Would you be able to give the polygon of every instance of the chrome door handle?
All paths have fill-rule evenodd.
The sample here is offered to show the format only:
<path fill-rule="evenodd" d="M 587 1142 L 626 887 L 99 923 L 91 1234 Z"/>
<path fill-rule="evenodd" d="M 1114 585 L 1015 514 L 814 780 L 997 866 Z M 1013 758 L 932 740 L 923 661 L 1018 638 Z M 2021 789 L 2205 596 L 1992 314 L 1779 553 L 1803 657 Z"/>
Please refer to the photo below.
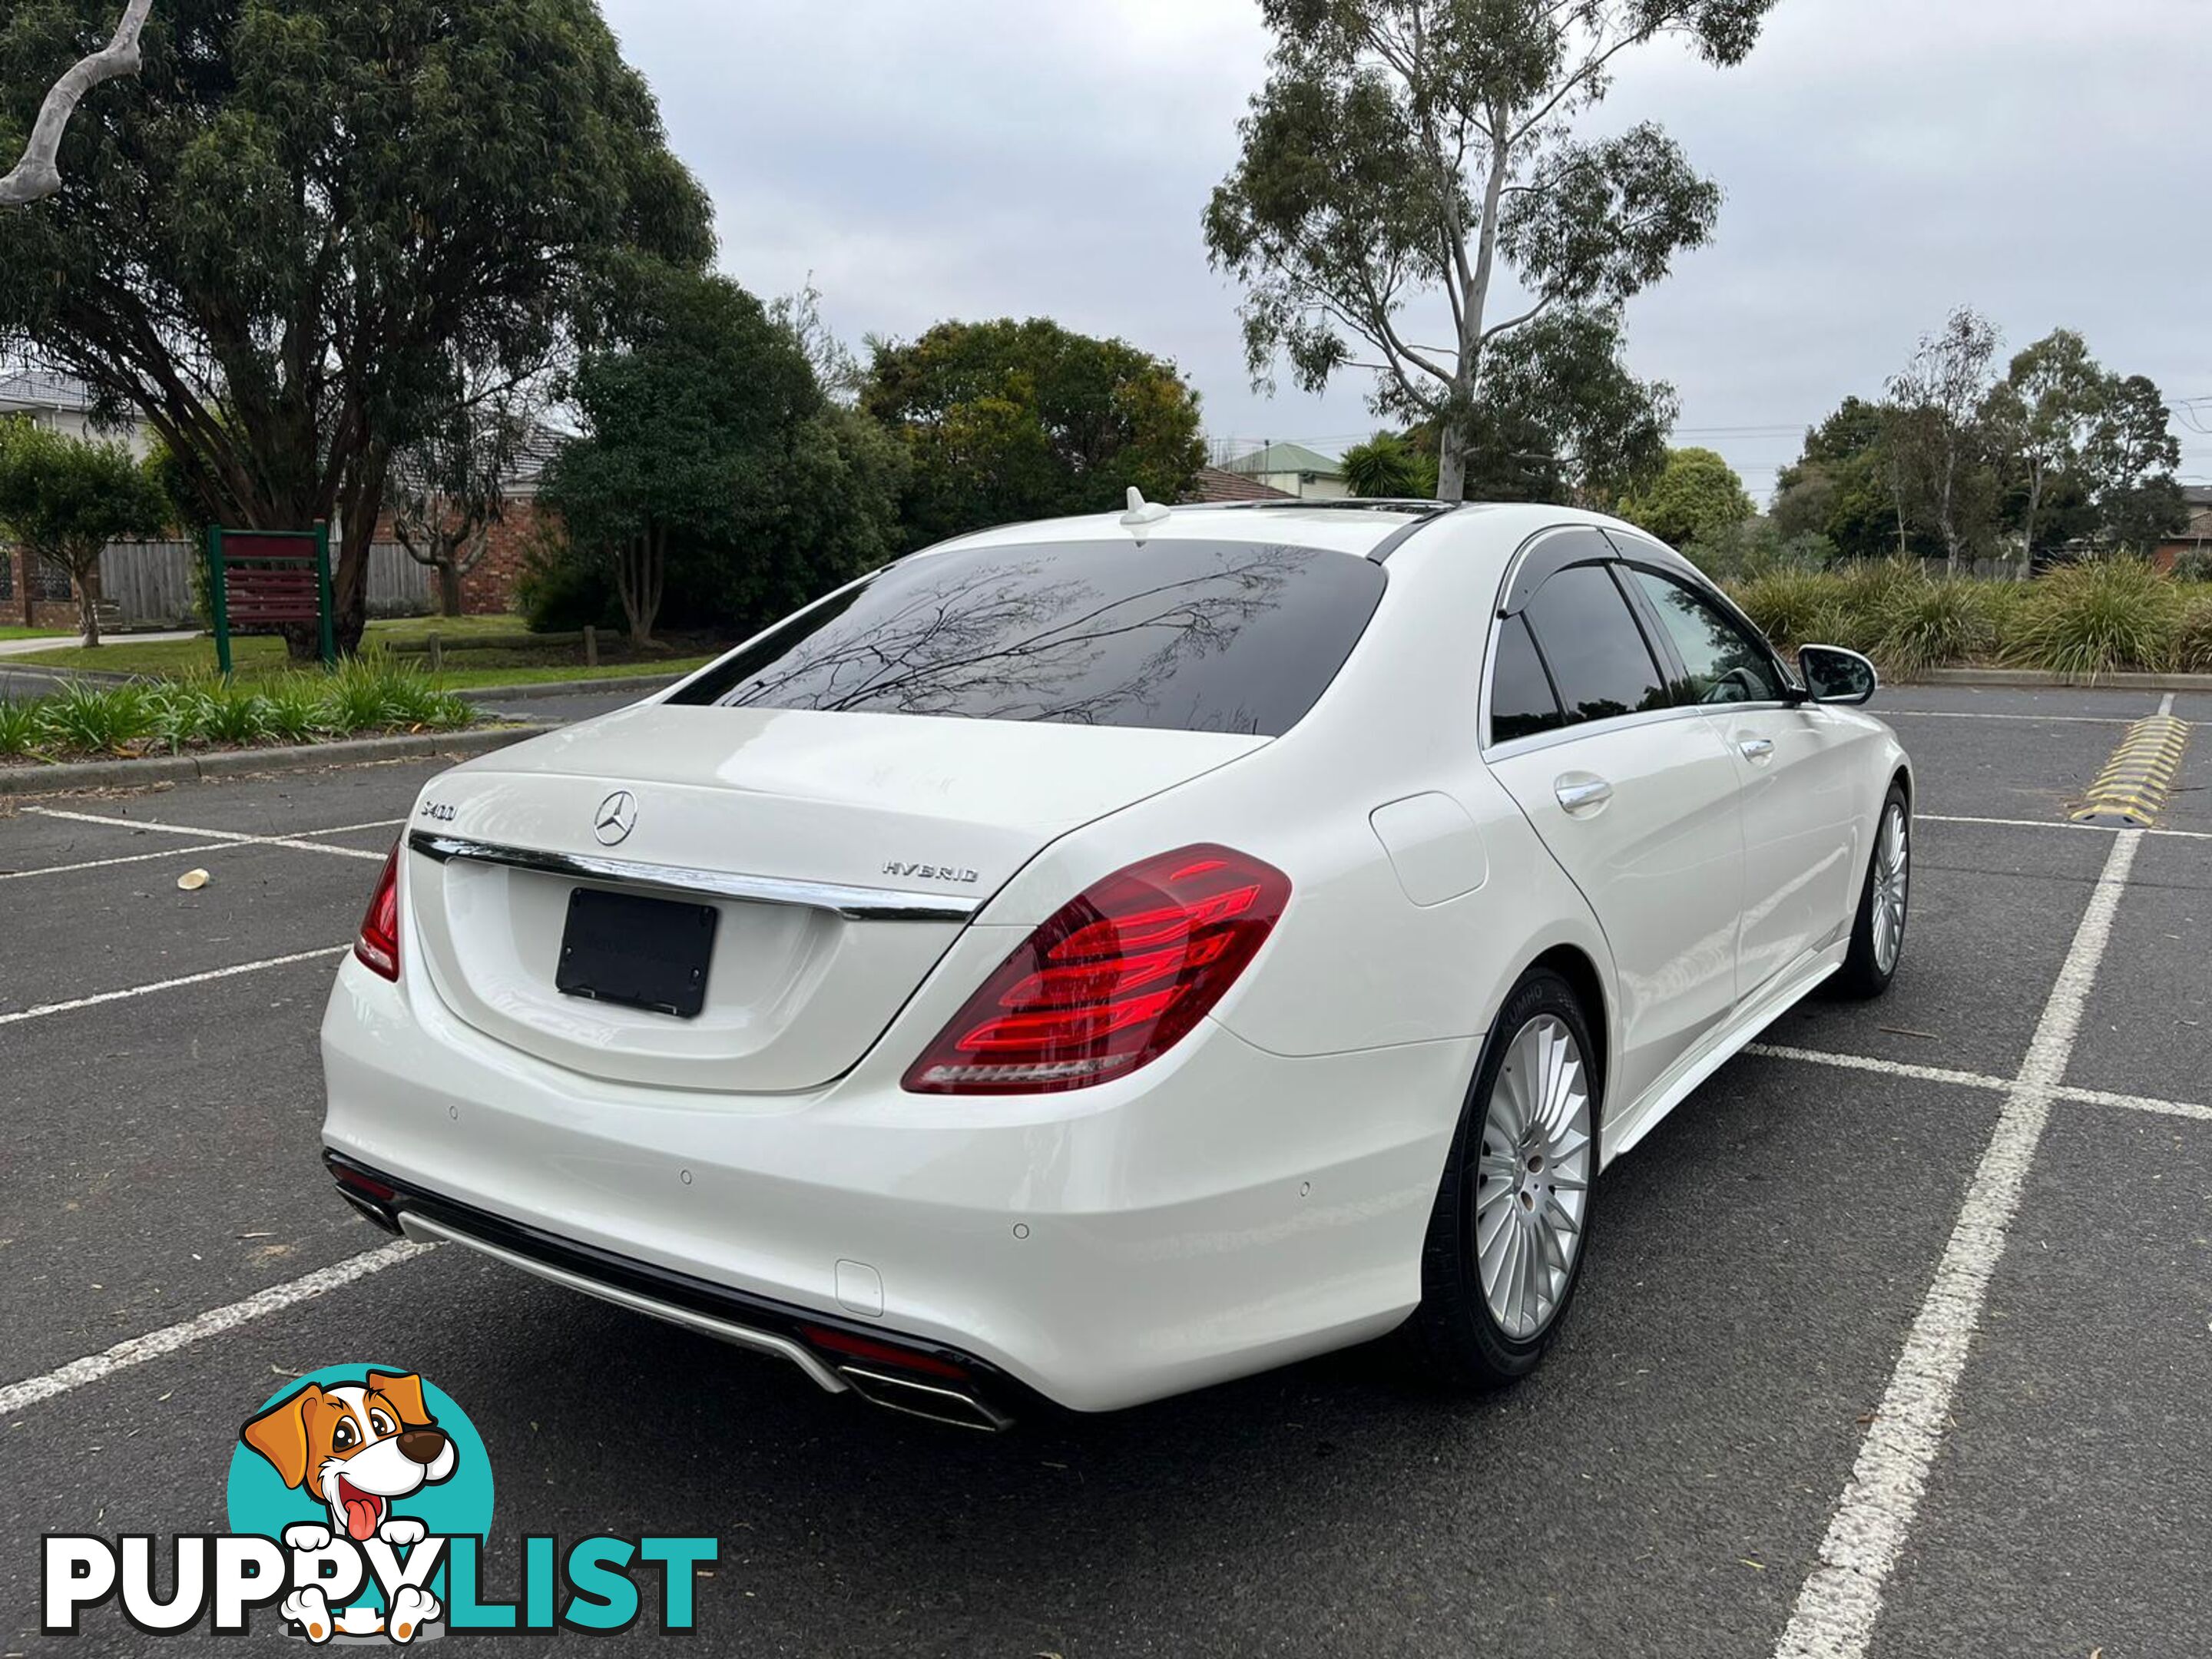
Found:
<path fill-rule="evenodd" d="M 1765 760 L 1771 755 L 1775 746 L 1771 740 L 1761 738 L 1745 739 L 1739 745 L 1740 750 L 1746 759 L 1755 762 Z"/>
<path fill-rule="evenodd" d="M 1555 796 L 1562 808 L 1571 813 L 1593 810 L 1609 801 L 1613 793 L 1609 782 L 1589 775 L 1571 775 L 1555 781 Z"/>

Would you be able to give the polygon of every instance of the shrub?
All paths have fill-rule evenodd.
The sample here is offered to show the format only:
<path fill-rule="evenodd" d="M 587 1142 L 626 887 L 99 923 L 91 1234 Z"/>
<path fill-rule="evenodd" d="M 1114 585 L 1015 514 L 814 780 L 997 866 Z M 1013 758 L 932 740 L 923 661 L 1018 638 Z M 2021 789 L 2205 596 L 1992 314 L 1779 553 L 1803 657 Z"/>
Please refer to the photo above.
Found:
<path fill-rule="evenodd" d="M 2179 580 L 2191 582 L 2212 582 L 2212 549 L 2200 547 L 2190 549 L 2177 555 L 2172 570 L 2172 576 Z"/>
<path fill-rule="evenodd" d="M 330 678 L 325 691 L 328 729 L 336 732 L 351 732 L 392 724 L 396 713 L 392 706 L 389 684 L 380 657 L 364 654 L 341 664 Z"/>
<path fill-rule="evenodd" d="M 204 737 L 210 682 L 188 681 L 155 686 L 149 690 L 147 699 L 153 715 L 152 735 L 173 752 Z"/>
<path fill-rule="evenodd" d="M 592 625 L 617 634 L 626 628 L 612 580 L 605 570 L 555 543 L 532 547 L 516 587 L 516 600 L 531 632 L 570 632 Z"/>
<path fill-rule="evenodd" d="M 2199 598 L 2191 599 L 2179 613 L 2172 629 L 2168 659 L 2173 670 L 2185 672 L 2212 672 L 2212 599 Z M 4 744 L 4 727 L 0 727 L 0 744 Z"/>
<path fill-rule="evenodd" d="M 423 674 L 394 665 L 380 653 L 367 653 L 344 662 L 330 678 L 325 693 L 325 730 L 347 732 L 393 726 L 452 729 L 470 723 L 474 711 L 463 699 L 437 690 Z"/>
<path fill-rule="evenodd" d="M 28 757 L 35 751 L 44 734 L 39 704 L 33 702 L 0 699 L 0 758 L 14 759 Z"/>
<path fill-rule="evenodd" d="M 198 734 L 210 742 L 246 744 L 261 740 L 270 735 L 266 699 L 258 691 L 232 684 L 210 691 L 204 701 Z"/>
<path fill-rule="evenodd" d="M 1875 600 L 1880 630 L 1871 653 L 1888 677 L 1910 679 L 1932 669 L 1966 662 L 1994 651 L 2000 638 L 1998 612 L 2005 607 L 1999 591 L 2014 585 L 1954 578 L 1930 580 L 1916 574 L 1912 579 L 1891 585 Z"/>
<path fill-rule="evenodd" d="M 142 753 L 151 745 L 179 750 L 191 744 L 312 741 L 316 737 L 394 728 L 445 731 L 466 726 L 476 718 L 471 706 L 410 669 L 396 666 L 380 654 L 349 661 L 333 674 L 300 673 L 258 686 L 227 684 L 216 678 L 107 687 L 77 684 L 46 699 L 0 702 L 0 759 L 18 760 L 86 753 Z"/>
<path fill-rule="evenodd" d="M 1778 647 L 1786 649 L 1808 642 L 1829 643 L 1863 648 L 1861 641 L 1848 637 L 1847 618 L 1840 600 L 1841 585 L 1837 576 L 1822 573 L 1781 570 L 1741 584 L 1733 594 L 1742 609 Z"/>
<path fill-rule="evenodd" d="M 2176 617 L 2175 586 L 2140 560 L 2120 558 L 2085 562 L 2061 568 L 2037 582 L 2028 598 L 2018 604 L 2008 619 L 2002 652 L 2008 661 L 2083 680 L 2119 671 L 2157 669 L 2164 665 Z"/>
<path fill-rule="evenodd" d="M 1903 599 L 1928 585 L 1929 579 L 1917 561 L 1887 558 L 1852 562 L 1838 568 L 1838 601 L 1848 616 L 1852 630 L 1861 638 L 1877 642 L 1890 613 Z"/>
<path fill-rule="evenodd" d="M 146 688 L 133 684 L 106 688 L 76 682 L 43 702 L 40 712 L 44 732 L 55 747 L 97 752 L 121 750 L 149 735 L 155 728 L 155 711 Z"/>
<path fill-rule="evenodd" d="M 328 714 L 321 684 L 304 676 L 295 676 L 264 687 L 262 694 L 263 716 L 266 735 L 288 744 L 307 743 L 325 729 Z"/>

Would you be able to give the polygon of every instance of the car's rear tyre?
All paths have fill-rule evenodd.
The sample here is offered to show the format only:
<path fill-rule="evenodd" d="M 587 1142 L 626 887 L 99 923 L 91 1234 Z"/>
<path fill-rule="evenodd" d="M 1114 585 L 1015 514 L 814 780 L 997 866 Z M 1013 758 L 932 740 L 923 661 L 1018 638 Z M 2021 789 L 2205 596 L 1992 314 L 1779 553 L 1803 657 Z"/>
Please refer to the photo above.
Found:
<path fill-rule="evenodd" d="M 1836 990 L 1846 997 L 1869 999 L 1886 993 L 1901 960 L 1910 903 L 1911 810 L 1902 784 L 1893 782 L 1883 805 L 1845 961 L 1835 979 Z"/>
<path fill-rule="evenodd" d="M 1457 1387 L 1493 1388 L 1526 1376 L 1540 1361 L 1574 1297 L 1587 1242 L 1601 1103 L 1599 1070 L 1587 1020 L 1573 988 L 1556 973 L 1540 969 L 1527 975 L 1508 996 L 1487 1042 L 1454 1139 L 1423 1251 L 1423 1299 L 1407 1328 L 1423 1370 L 1440 1382 Z"/>

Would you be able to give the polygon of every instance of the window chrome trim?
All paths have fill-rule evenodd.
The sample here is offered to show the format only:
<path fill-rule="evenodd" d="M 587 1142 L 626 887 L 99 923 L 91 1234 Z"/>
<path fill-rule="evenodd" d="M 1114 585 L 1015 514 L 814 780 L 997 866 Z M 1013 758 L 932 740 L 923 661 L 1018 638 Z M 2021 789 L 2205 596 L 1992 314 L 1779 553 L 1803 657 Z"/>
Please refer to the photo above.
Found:
<path fill-rule="evenodd" d="M 1765 704 L 1699 705 L 1681 705 L 1577 722 L 1549 731 L 1485 746 L 1480 750 L 1485 762 L 1502 760 L 1625 729 L 1653 726 L 1687 719 L 1706 717 L 1717 713 L 1777 706 Z M 1488 725 L 1486 706 L 1485 727 Z"/>
<path fill-rule="evenodd" d="M 593 855 L 555 853 L 416 830 L 409 836 L 409 848 L 440 863 L 459 861 L 482 863 L 558 877 L 690 896 L 704 896 L 827 910 L 849 921 L 966 922 L 981 908 L 982 899 L 915 891 L 854 886 L 653 864 Z"/>

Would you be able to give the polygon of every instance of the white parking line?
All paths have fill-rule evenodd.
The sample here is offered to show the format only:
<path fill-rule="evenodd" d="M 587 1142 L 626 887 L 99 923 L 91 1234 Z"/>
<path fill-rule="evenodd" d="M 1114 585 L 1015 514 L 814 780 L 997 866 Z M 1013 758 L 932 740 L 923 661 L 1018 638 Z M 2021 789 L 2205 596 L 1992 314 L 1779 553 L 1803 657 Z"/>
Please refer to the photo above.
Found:
<path fill-rule="evenodd" d="M 39 877 L 71 873 L 150 861 L 178 859 L 208 851 L 229 849 L 236 844 L 227 842 L 214 842 L 170 848 L 161 852 L 130 855 L 19 871 L 0 872 L 0 882 L 23 880 Z"/>
<path fill-rule="evenodd" d="M 1925 1491 L 1992 1277 L 2020 1205 L 2023 1187 L 2077 1037 L 2086 1002 L 2112 931 L 2118 902 L 2143 837 L 2131 831 L 2117 836 L 2033 1034 L 2024 1063 L 2008 1094 L 1925 1299 L 1911 1327 L 1820 1551 L 1776 1650 L 1777 1659 L 1856 1659 L 1869 1649 L 1887 1586 Z"/>
<path fill-rule="evenodd" d="M 122 1342 L 103 1352 L 81 1358 L 42 1375 L 0 1388 L 0 1419 L 29 1406 L 101 1380 L 115 1373 L 161 1358 L 428 1253 L 434 1245 L 400 1240 L 153 1333 Z"/>
<path fill-rule="evenodd" d="M 2069 1086 L 2054 1091 L 2057 1098 L 2071 1101 L 2212 1122 L 2212 1107 L 2197 1103 Z"/>
<path fill-rule="evenodd" d="M 0 1015 L 0 1026 L 35 1019 L 263 970 L 340 955 L 352 947 L 341 945 L 224 968 L 63 1002 L 39 1006 Z"/>
<path fill-rule="evenodd" d="M 1774 1044 L 1753 1043 L 1741 1051 L 1747 1054 L 1826 1065 L 1842 1068 L 1905 1077 L 1924 1081 L 1989 1090 L 2007 1090 L 2012 1086 L 2010 1080 L 1986 1074 L 1922 1066 L 1868 1056 L 1854 1055 Z"/>
<path fill-rule="evenodd" d="M 1790 1060 L 1994 1091 L 2009 1091 L 2015 1082 L 1992 1075 L 1920 1066 L 1875 1057 L 1755 1042 L 1741 1051 L 1748 1055 Z M 2098 1105 L 2212 1122 L 2212 1105 L 2063 1085 L 2051 1091 L 2053 1100 Z"/>
<path fill-rule="evenodd" d="M 381 863 L 386 855 L 382 852 L 327 846 L 296 836 L 276 836 L 171 824 L 150 820 L 137 820 L 64 810 L 32 806 L 24 811 L 55 819 L 175 835 L 236 844 L 284 848 Z M 385 823 L 376 823 L 309 832 L 324 835 L 343 833 L 351 830 L 386 827 Z"/>
<path fill-rule="evenodd" d="M 296 837 L 284 838 L 242 836 L 236 832 L 216 831 L 191 832 L 222 836 L 222 840 L 152 853 L 119 856 L 15 872 L 0 872 L 0 882 L 20 880 L 179 858 L 198 853 L 244 845 L 292 846 L 297 841 L 378 829 L 393 828 L 408 822 L 405 818 L 374 821 L 297 832 Z M 131 823 L 140 828 L 170 830 L 173 826 Z M 341 849 L 312 848 L 305 850 L 332 851 Z"/>
<path fill-rule="evenodd" d="M 1878 712 L 1884 720 L 1897 718 L 1932 718 L 1968 720 L 1993 720 L 2049 723 L 2081 723 L 2124 725 L 2134 723 L 2131 716 L 2091 716 L 2027 714 L 2014 712 L 1956 710 L 1925 710 L 1886 708 Z"/>
<path fill-rule="evenodd" d="M 2134 833 L 2158 837 L 2212 840 L 2212 832 L 2157 829 L 2130 829 L 2127 826 L 2092 824 L 2061 820 L 2036 820 L 1946 815 L 1919 812 L 1915 814 L 1915 823 L 1936 823 L 1997 827 L 2011 827 L 2111 834 Z"/>

